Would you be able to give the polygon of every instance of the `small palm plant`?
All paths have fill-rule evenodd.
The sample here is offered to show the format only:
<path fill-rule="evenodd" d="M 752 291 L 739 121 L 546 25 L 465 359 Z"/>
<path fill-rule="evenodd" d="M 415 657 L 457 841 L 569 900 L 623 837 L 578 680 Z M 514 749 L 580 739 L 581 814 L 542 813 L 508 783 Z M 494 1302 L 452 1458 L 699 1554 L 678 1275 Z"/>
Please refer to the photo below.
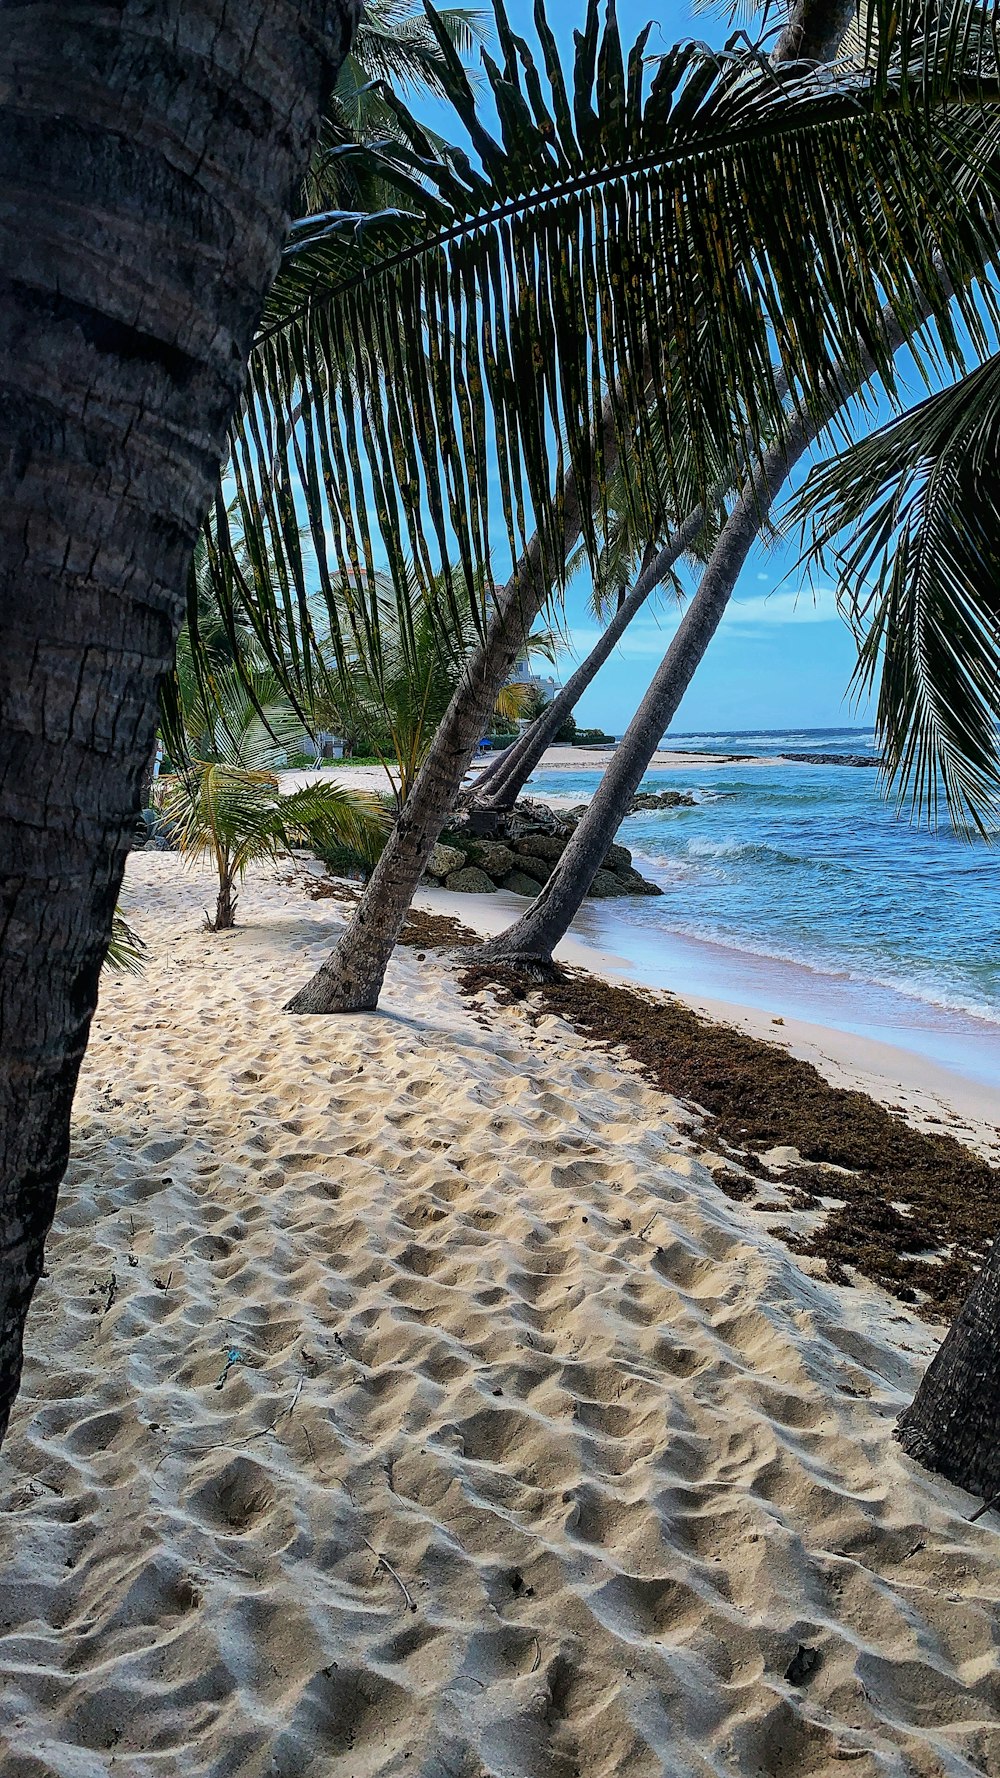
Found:
<path fill-rule="evenodd" d="M 338 577 L 331 583 L 333 596 L 341 598 L 346 609 L 369 591 L 381 613 L 377 637 L 356 627 L 355 648 L 328 673 L 326 692 L 319 696 L 315 712 L 322 725 L 360 735 L 366 746 L 385 765 L 399 808 L 405 803 L 478 639 L 474 611 L 484 601 L 481 587 L 470 587 L 458 566 L 453 567 L 450 590 L 443 575 L 435 578 L 426 594 L 413 567 L 408 563 L 395 579 L 386 572 L 374 574 L 370 583 Z M 529 686 L 508 682 L 499 688 L 493 707 L 493 717 L 512 726 L 527 712 Z M 553 662 L 563 637 L 552 627 L 536 627 L 525 644 L 529 652 Z M 323 653 L 334 652 L 328 639 Z"/>
<path fill-rule="evenodd" d="M 236 888 L 250 864 L 279 857 L 297 843 L 350 852 L 363 864 L 373 864 L 383 847 L 387 825 L 386 813 L 375 800 L 323 781 L 283 795 L 277 773 L 292 752 L 301 751 L 307 732 L 270 672 L 246 666 L 221 670 L 184 713 L 189 752 L 161 805 L 164 825 L 186 857 L 211 856 L 219 883 L 214 920 L 205 912 L 208 930 L 221 931 L 235 926 Z"/>

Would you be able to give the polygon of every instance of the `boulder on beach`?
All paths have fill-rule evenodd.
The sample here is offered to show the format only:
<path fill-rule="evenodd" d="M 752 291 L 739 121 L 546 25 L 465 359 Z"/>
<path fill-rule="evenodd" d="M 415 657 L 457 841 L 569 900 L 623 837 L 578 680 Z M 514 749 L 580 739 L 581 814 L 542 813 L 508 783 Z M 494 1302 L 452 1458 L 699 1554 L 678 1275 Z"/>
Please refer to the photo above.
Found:
<path fill-rule="evenodd" d="M 432 878 L 439 879 L 461 870 L 465 866 L 467 859 L 466 853 L 455 847 L 439 842 L 434 846 L 426 866 L 426 874 Z"/>
<path fill-rule="evenodd" d="M 637 895 L 659 896 L 664 893 L 661 887 L 655 883 L 641 876 L 639 872 L 634 869 L 628 869 L 617 872 L 617 880 L 624 885 L 625 893 Z"/>
<path fill-rule="evenodd" d="M 628 895 L 631 891 L 619 876 L 608 870 L 601 869 L 596 872 L 591 888 L 588 893 L 591 898 L 607 898 Z"/>
<path fill-rule="evenodd" d="M 496 892 L 496 885 L 484 871 L 471 865 L 452 873 L 445 879 L 445 885 L 449 891 L 460 893 L 469 893 L 476 894 Z"/>
<path fill-rule="evenodd" d="M 516 869 L 532 878 L 539 884 L 546 882 L 554 869 L 556 864 L 544 858 L 523 854 L 518 850 L 515 861 Z"/>
<path fill-rule="evenodd" d="M 515 869 L 508 874 L 503 880 L 502 887 L 516 894 L 527 897 L 533 897 L 537 895 L 541 886 L 538 881 L 521 870 Z"/>
<path fill-rule="evenodd" d="M 519 855 L 535 857 L 554 863 L 561 857 L 567 843 L 568 836 L 541 834 L 531 834 L 517 840 L 515 848 Z"/>
<path fill-rule="evenodd" d="M 632 865 L 632 855 L 630 850 L 625 846 L 615 843 L 609 849 L 602 863 L 602 869 L 618 874 L 630 872 Z"/>
<path fill-rule="evenodd" d="M 469 845 L 468 851 L 469 863 L 479 868 L 495 880 L 502 878 L 516 867 L 517 862 L 514 852 L 506 845 L 497 841 L 477 840 Z"/>

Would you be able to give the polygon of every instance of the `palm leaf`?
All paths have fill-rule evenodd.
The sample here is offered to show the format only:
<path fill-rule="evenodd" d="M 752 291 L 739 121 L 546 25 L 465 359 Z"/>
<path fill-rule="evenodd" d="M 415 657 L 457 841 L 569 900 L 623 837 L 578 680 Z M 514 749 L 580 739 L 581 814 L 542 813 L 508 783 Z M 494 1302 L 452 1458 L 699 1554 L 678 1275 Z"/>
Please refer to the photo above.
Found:
<path fill-rule="evenodd" d="M 105 965 L 116 972 L 139 975 L 144 972 L 147 947 L 144 941 L 130 925 L 120 908 L 116 908 L 113 918 L 111 939 L 105 957 Z"/>
<path fill-rule="evenodd" d="M 497 10 L 503 67 L 484 59 L 500 130 L 490 133 L 460 62 L 430 11 L 450 96 L 480 163 L 455 150 L 440 153 L 394 97 L 401 142 L 384 146 L 379 163 L 401 198 L 394 212 L 373 219 L 322 214 L 297 225 L 252 358 L 250 392 L 233 439 L 232 472 L 249 545 L 282 563 L 277 594 L 258 589 L 255 622 L 273 664 L 304 689 L 314 627 L 309 604 L 317 579 L 327 607 L 331 646 L 345 669 L 357 640 L 377 650 L 381 613 L 369 590 L 380 571 L 402 589 L 411 564 L 425 588 L 457 559 L 464 584 L 491 574 L 497 527 L 513 562 L 536 530 L 540 576 L 559 584 L 575 525 L 594 561 L 608 526 L 610 474 L 627 451 L 635 464 L 625 486 L 634 518 L 654 536 L 693 482 L 707 496 L 719 465 L 736 476 L 756 444 L 782 428 L 788 399 L 812 406 L 870 353 L 888 389 L 895 384 L 879 316 L 886 297 L 909 333 L 929 304 L 944 360 L 959 364 L 963 348 L 950 311 L 955 300 L 974 343 L 983 338 L 982 293 L 969 290 L 969 271 L 994 253 L 996 176 L 982 141 L 1000 114 L 991 47 L 962 36 L 928 54 L 908 15 L 880 34 L 875 66 L 825 79 L 779 79 L 752 54 L 684 45 L 659 59 L 652 82 L 641 77 L 642 42 L 625 55 L 612 10 L 600 35 L 595 4 L 577 46 L 570 100 L 540 6 L 537 15 L 544 71 Z M 685 435 L 685 480 L 649 467 L 654 425 L 664 438 Z M 337 576 L 357 591 L 349 622 L 332 586 Z M 309 578 L 298 532 L 308 521 L 315 567 Z M 302 658 L 285 658 L 291 635 Z"/>
<path fill-rule="evenodd" d="M 1000 816 L 1000 512 L 991 491 L 1000 475 L 1000 357 L 996 357 L 812 472 L 799 498 L 798 515 L 812 527 L 810 555 L 830 562 L 837 572 L 842 605 L 860 645 L 855 685 L 867 692 L 880 677 L 877 723 L 886 768 L 916 811 L 935 817 L 940 787 L 958 828 L 994 829 Z"/>

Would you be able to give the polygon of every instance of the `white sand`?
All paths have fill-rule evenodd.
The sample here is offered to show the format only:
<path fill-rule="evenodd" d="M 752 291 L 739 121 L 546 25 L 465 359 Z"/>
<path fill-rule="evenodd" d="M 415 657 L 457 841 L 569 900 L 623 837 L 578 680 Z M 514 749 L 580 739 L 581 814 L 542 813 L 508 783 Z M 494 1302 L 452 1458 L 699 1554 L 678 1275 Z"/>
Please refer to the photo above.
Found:
<path fill-rule="evenodd" d="M 324 778 L 332 778 L 352 789 L 365 789 L 380 793 L 390 790 L 392 786 L 388 772 L 380 765 L 354 765 L 350 762 L 333 761 L 318 769 L 299 769 L 279 775 L 285 788 L 292 788 Z M 604 770 L 612 755 L 612 748 L 554 746 L 546 749 L 536 770 L 543 771 L 591 772 Z M 648 771 L 660 769 L 693 770 L 716 768 L 730 756 L 657 750 L 649 764 Z M 791 762 L 778 756 L 740 756 L 741 763 L 757 765 L 786 765 Z M 553 804 L 573 804 L 586 799 L 579 796 L 554 796 L 547 793 L 545 800 Z M 475 773 L 489 763 L 494 755 L 487 753 L 474 759 L 471 770 Z"/>
<path fill-rule="evenodd" d="M 839 1290 L 807 1274 L 751 1214 L 718 1193 L 687 1113 L 554 1020 L 471 1012 L 439 958 L 398 953 L 379 1016 L 294 1020 L 279 1006 L 328 949 L 343 912 L 267 876 L 246 885 L 236 934 L 220 939 L 198 929 L 211 889 L 167 855 L 138 854 L 128 870 L 131 915 L 152 946 L 144 980 L 107 979 L 78 1098 L 74 1156 L 31 1321 L 24 1387 L 0 1465 L 0 1770 L 5 1778 L 373 1778 L 377 1773 L 442 1778 L 778 1778 L 970 1778 L 1000 1771 L 1000 1539 L 995 1516 L 969 1526 L 970 1499 L 909 1463 L 890 1430 L 934 1343 L 933 1332 L 875 1289 Z M 798 1686 L 783 1677 L 800 1643 L 820 1651 L 817 1668 Z"/>

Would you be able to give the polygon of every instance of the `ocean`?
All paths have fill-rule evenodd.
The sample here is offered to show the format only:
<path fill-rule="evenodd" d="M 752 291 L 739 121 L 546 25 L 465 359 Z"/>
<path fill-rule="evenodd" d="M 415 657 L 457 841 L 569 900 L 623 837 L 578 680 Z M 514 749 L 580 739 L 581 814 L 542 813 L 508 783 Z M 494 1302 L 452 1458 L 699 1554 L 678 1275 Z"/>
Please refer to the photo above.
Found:
<path fill-rule="evenodd" d="M 883 792 L 877 770 L 842 764 L 752 763 L 720 757 L 741 753 L 768 762 L 787 752 L 873 756 L 872 730 L 836 729 L 669 735 L 662 749 L 706 755 L 705 765 L 651 770 L 641 788 L 690 790 L 697 806 L 637 815 L 626 821 L 618 837 L 632 849 L 637 866 L 663 889 L 662 898 L 586 905 L 582 922 L 585 936 L 618 954 L 643 980 L 839 1026 L 919 1050 L 980 1080 L 1000 1081 L 1000 850 L 959 838 L 942 819 L 936 831 L 913 824 Z M 589 797 L 600 774 L 559 770 L 534 774 L 528 794 Z"/>

